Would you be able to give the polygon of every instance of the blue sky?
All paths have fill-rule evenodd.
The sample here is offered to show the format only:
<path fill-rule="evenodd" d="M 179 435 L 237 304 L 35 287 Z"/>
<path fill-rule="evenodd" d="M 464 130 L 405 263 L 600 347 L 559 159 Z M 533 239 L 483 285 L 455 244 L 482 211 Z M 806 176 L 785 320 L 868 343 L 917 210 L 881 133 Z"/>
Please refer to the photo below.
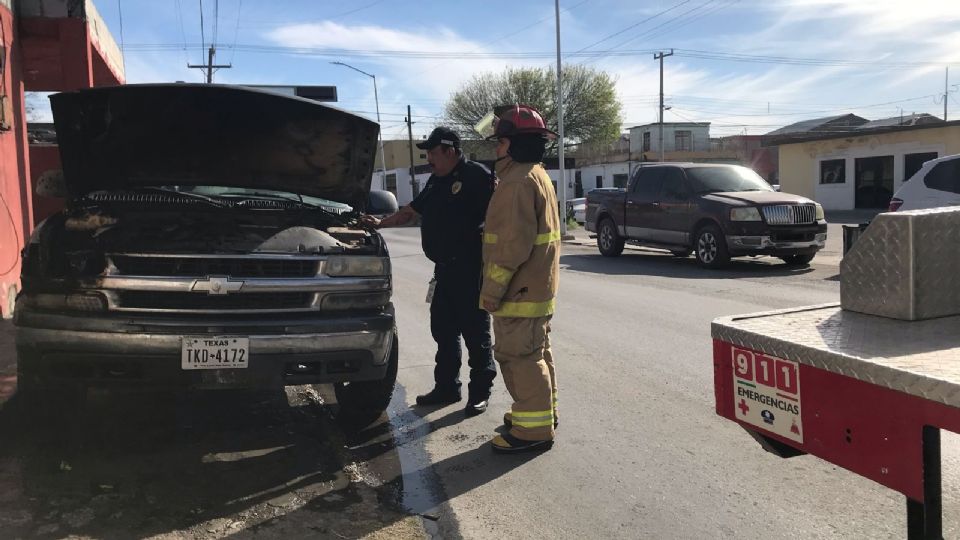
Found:
<path fill-rule="evenodd" d="M 625 127 L 655 121 L 659 71 L 649 50 L 667 49 L 857 62 L 850 65 L 798 65 L 695 58 L 688 52 L 666 59 L 667 121 L 713 121 L 712 135 L 740 133 L 760 134 L 801 119 L 853 112 L 872 119 L 916 112 L 944 113 L 935 95 L 944 91 L 944 64 L 953 63 L 951 82 L 955 91 L 960 83 L 960 2 L 947 0 L 651 0 L 561 0 L 563 52 L 575 52 L 613 35 L 586 51 L 606 52 L 599 58 L 573 57 L 568 62 L 587 63 L 614 75 L 623 105 Z M 393 0 L 307 1 L 220 0 L 217 30 L 218 60 L 234 66 L 215 75 L 216 82 L 258 84 L 336 84 L 341 107 L 373 117 L 374 99 L 371 79 L 329 62 L 340 60 L 377 75 L 385 139 L 405 137 L 405 105 L 412 105 L 417 135 L 429 131 L 439 120 L 445 99 L 475 74 L 515 66 L 547 66 L 555 64 L 554 3 L 548 0 L 478 1 Z M 203 73 L 184 66 L 206 60 L 200 45 L 213 39 L 215 0 L 203 0 L 205 30 L 201 39 L 200 0 L 95 0 L 118 42 L 122 9 L 127 82 L 200 81 Z M 291 54 L 286 48 L 391 51 L 393 56 Z M 460 59 L 403 56 L 408 52 L 466 54 Z M 960 120 L 960 91 L 950 96 L 952 117 Z M 280 47 L 266 52 L 251 47 Z"/>

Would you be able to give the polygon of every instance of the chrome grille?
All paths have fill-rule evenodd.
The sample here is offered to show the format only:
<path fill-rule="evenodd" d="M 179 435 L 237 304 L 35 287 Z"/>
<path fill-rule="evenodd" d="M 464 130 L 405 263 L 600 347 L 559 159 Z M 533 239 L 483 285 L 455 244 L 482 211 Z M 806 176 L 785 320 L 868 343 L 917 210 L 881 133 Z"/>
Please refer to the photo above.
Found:
<path fill-rule="evenodd" d="M 770 225 L 790 225 L 811 224 L 815 222 L 816 212 L 815 205 L 782 205 L 766 206 L 762 207 L 763 214 L 766 222 Z"/>
<path fill-rule="evenodd" d="M 189 292 L 125 291 L 121 291 L 116 294 L 119 308 L 129 310 L 172 311 L 183 312 L 220 312 L 224 311 L 235 312 L 280 311 L 310 309 L 313 304 L 315 293 L 307 292 L 268 293 L 224 295 L 208 295 Z"/>
<path fill-rule="evenodd" d="M 317 275 L 319 261 L 314 259 L 241 257 L 208 257 L 111 255 L 110 258 L 117 270 L 116 275 L 138 276 L 189 277 L 199 277 L 218 275 L 240 278 L 288 278 L 313 277 Z"/>

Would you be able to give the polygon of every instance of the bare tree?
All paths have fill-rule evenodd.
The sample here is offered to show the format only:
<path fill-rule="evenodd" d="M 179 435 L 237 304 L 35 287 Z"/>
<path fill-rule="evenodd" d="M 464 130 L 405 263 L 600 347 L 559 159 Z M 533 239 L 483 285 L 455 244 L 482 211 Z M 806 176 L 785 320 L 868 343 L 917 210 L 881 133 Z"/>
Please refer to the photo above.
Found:
<path fill-rule="evenodd" d="M 543 68 L 512 68 L 498 74 L 486 73 L 476 76 L 454 93 L 445 105 L 445 115 L 447 122 L 457 128 L 465 138 L 478 136 L 473 127 L 497 105 L 518 103 L 530 105 L 540 110 L 551 129 L 557 130 L 556 101 L 556 78 L 554 70 Z M 621 105 L 616 95 L 615 80 L 606 73 L 587 67 L 574 65 L 563 68 L 563 96 L 565 137 L 568 144 L 581 142 L 608 143 L 616 140 L 620 133 Z"/>

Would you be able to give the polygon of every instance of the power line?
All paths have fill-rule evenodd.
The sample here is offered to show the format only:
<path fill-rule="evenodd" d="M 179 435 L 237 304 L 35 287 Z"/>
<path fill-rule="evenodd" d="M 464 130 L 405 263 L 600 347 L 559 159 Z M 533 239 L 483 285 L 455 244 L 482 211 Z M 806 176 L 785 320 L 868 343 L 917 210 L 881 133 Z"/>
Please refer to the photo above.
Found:
<path fill-rule="evenodd" d="M 121 0 L 117 0 L 117 6 L 119 19 L 120 41 L 121 56 L 122 64 L 124 71 L 124 78 L 126 71 L 124 48 L 124 40 L 123 19 L 123 15 L 122 11 Z"/>
<path fill-rule="evenodd" d="M 183 49 L 184 61 L 189 64 L 189 59 L 187 55 L 187 43 L 185 31 L 185 27 L 183 18 L 182 5 L 181 0 L 175 0 L 177 12 L 177 16 L 181 35 L 183 43 Z"/>
<path fill-rule="evenodd" d="M 322 56 L 430 59 L 540 59 L 553 58 L 556 51 L 528 52 L 494 52 L 381 50 L 322 48 L 237 44 L 226 48 L 247 52 L 301 56 Z M 861 60 L 823 59 L 761 56 L 730 53 L 711 53 L 685 49 L 675 49 L 677 56 L 702 59 L 739 61 L 793 65 L 806 65 L 848 67 L 854 66 L 892 68 L 915 67 L 939 67 L 960 65 L 960 62 L 911 61 L 888 62 Z M 622 50 L 609 49 L 592 51 L 580 51 L 564 54 L 565 57 L 592 58 L 611 56 L 626 57 L 649 55 L 659 51 L 656 49 L 628 49 Z M 127 44 L 127 50 L 133 52 L 157 52 L 177 50 L 182 46 L 174 44 Z M 205 49 L 206 44 L 187 44 L 188 49 Z"/>
<path fill-rule="evenodd" d="M 203 12 L 204 14 L 203 5 L 203 0 L 199 0 L 200 14 L 201 38 L 201 49 L 205 48 L 204 21 Z"/>
<path fill-rule="evenodd" d="M 639 22 L 629 26 L 619 31 L 609 35 L 600 40 L 580 49 L 575 52 L 582 52 L 621 34 L 648 22 L 665 14 L 683 5 L 688 3 L 693 0 L 685 0 L 667 9 L 659 12 Z"/>
<path fill-rule="evenodd" d="M 529 24 L 507 34 L 500 36 L 482 44 L 477 48 L 470 51 L 471 53 L 479 51 L 483 47 L 503 40 L 518 34 L 528 29 L 543 23 L 544 22 L 554 19 L 554 15 L 550 15 L 532 23 Z M 449 63 L 449 61 L 445 62 L 442 62 L 414 74 L 410 77 L 414 77 L 433 70 L 441 66 Z M 590 1 L 591 0 L 584 0 L 569 8 L 565 8 L 560 12 L 569 12 L 577 8 Z"/>
<path fill-rule="evenodd" d="M 233 62 L 236 52 L 235 46 L 238 40 L 241 15 L 243 0 L 238 0 L 237 15 L 235 33 L 233 43 L 230 48 L 231 48 L 231 52 L 230 65 Z"/>

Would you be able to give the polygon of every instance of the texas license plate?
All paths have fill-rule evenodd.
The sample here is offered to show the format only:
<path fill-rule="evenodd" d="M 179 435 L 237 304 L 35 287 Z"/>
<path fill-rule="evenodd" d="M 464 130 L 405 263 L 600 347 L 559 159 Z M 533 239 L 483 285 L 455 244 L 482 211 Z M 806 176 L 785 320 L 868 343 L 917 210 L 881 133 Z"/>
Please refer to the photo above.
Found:
<path fill-rule="evenodd" d="M 243 337 L 182 337 L 182 353 L 181 357 L 183 370 L 224 369 L 248 368 L 249 359 L 249 338 Z"/>

